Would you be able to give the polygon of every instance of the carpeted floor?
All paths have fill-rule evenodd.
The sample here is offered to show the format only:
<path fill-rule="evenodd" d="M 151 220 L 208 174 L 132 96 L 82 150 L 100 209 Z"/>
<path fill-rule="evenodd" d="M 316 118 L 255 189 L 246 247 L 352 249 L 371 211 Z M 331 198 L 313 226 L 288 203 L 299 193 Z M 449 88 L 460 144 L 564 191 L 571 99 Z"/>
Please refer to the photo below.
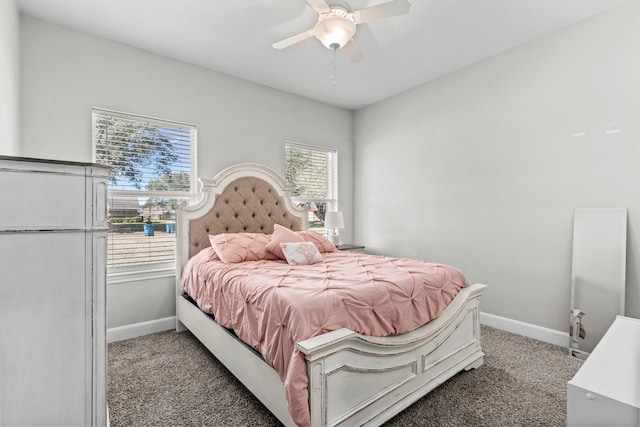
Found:
<path fill-rule="evenodd" d="M 181 333 L 168 331 L 108 345 L 108 387 L 107 393 L 111 426 L 276 426 L 281 424 L 208 351 L 189 332 Z M 458 374 L 388 422 L 386 426 L 478 426 L 505 427 L 566 426 L 566 384 L 582 364 L 581 360 L 569 356 L 566 349 L 488 327 L 482 326 L 481 339 L 485 354 L 484 365 L 478 369 Z"/>

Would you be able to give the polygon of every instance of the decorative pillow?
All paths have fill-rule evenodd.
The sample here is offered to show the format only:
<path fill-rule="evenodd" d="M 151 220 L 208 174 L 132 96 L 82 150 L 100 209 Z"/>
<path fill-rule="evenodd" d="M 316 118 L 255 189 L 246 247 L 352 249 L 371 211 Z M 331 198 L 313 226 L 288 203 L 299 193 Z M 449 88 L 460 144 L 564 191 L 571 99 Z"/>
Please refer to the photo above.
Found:
<path fill-rule="evenodd" d="M 267 250 L 273 254 L 277 257 L 281 259 L 286 259 L 280 246 L 281 243 L 295 243 L 304 242 L 304 239 L 295 232 L 285 227 L 278 224 L 274 224 L 274 231 L 271 237 L 270 241 L 266 246 Z"/>
<path fill-rule="evenodd" d="M 308 265 L 317 263 L 323 260 L 322 256 L 315 245 L 311 242 L 301 242 L 299 243 L 281 243 L 280 246 L 288 263 L 294 265 Z"/>
<path fill-rule="evenodd" d="M 311 231 L 306 230 L 297 232 L 306 242 L 312 242 L 316 247 L 320 253 L 331 252 L 337 251 L 337 249 L 333 243 L 325 237 L 317 232 Z"/>
<path fill-rule="evenodd" d="M 270 240 L 270 236 L 262 233 L 222 233 L 224 234 L 210 235 L 209 238 L 212 246 L 220 260 L 226 263 L 236 263 L 244 261 L 271 260 L 279 259 L 268 251 L 266 247 Z"/>

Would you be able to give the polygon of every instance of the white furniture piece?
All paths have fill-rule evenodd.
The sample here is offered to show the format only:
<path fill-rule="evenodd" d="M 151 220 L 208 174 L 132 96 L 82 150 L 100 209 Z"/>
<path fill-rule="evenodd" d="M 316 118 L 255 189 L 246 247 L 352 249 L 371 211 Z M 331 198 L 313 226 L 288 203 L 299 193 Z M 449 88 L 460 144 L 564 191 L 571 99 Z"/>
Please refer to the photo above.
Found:
<path fill-rule="evenodd" d="M 609 329 L 567 386 L 567 421 L 569 427 L 623 426 L 636 427 L 640 426 L 640 319 L 617 316 Z"/>
<path fill-rule="evenodd" d="M 8 157 L 0 157 L 0 286 L 0 426 L 97 426 L 106 424 L 106 281 L 106 247 L 107 217 L 106 200 L 108 169 L 98 165 Z"/>
<path fill-rule="evenodd" d="M 361 245 L 349 244 L 340 244 L 336 246 L 338 250 L 359 253 L 364 253 L 364 251 L 365 247 Z"/>
<path fill-rule="evenodd" d="M 305 356 L 309 381 L 309 400 L 312 426 L 357 425 L 380 425 L 459 372 L 479 367 L 484 362 L 480 342 L 479 299 L 485 285 L 474 284 L 461 290 L 440 317 L 408 333 L 385 337 L 370 337 L 342 328 L 297 343 L 297 347 Z M 189 258 L 209 245 L 209 234 L 241 232 L 272 232 L 274 222 L 285 218 L 289 228 L 301 229 L 306 227 L 305 213 L 292 205 L 290 192 L 282 179 L 273 171 L 261 165 L 247 163 L 232 166 L 222 171 L 212 180 L 202 181 L 203 199 L 195 206 L 183 206 L 178 209 L 177 236 L 177 331 L 190 330 L 285 426 L 295 425 L 287 407 L 284 388 L 276 371 L 267 364 L 262 357 L 181 294 L 181 276 L 183 267 Z"/>

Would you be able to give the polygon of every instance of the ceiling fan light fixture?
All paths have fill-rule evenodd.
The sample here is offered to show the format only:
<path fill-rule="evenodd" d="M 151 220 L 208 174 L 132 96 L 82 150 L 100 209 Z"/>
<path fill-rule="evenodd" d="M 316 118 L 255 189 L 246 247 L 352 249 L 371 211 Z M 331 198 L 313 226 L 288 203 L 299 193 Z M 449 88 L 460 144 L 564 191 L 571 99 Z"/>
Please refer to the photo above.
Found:
<path fill-rule="evenodd" d="M 345 46 L 351 39 L 355 33 L 356 29 L 356 23 L 353 14 L 338 8 L 334 8 L 328 13 L 319 15 L 318 21 L 313 30 L 315 37 L 326 47 L 333 50 L 339 49 Z"/>

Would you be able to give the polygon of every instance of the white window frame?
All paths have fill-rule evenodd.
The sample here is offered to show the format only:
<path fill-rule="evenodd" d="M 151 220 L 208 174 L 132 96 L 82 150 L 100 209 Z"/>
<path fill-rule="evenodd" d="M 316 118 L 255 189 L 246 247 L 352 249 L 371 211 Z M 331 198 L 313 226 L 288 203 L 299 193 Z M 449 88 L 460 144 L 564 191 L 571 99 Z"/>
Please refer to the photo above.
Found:
<path fill-rule="evenodd" d="M 190 132 L 189 187 L 188 191 L 152 191 L 135 189 L 121 190 L 108 189 L 108 197 L 129 197 L 150 198 L 155 197 L 160 198 L 183 199 L 190 203 L 196 201 L 197 187 L 196 151 L 197 145 L 197 126 L 192 124 L 163 119 L 99 108 L 92 108 L 92 138 L 93 158 L 94 162 L 98 162 L 97 147 L 97 115 L 104 115 L 122 119 L 143 122 L 152 126 L 178 128 L 184 128 Z M 175 260 L 167 261 L 143 263 L 120 266 L 108 266 L 107 272 L 109 284 L 174 276 L 175 272 Z"/>
<path fill-rule="evenodd" d="M 295 195 L 295 189 L 292 193 L 292 201 L 296 204 L 302 204 L 309 208 L 309 219 L 312 220 L 314 206 L 318 204 L 326 204 L 326 211 L 338 211 L 338 153 L 336 149 L 299 143 L 290 141 L 285 141 L 285 180 L 289 179 L 287 175 L 288 165 L 288 151 L 292 149 L 303 151 L 310 151 L 317 155 L 328 155 L 326 176 L 327 180 L 326 185 L 327 192 L 326 197 L 315 197 L 307 195 Z M 326 235 L 329 231 L 324 227 L 324 223 L 321 227 L 313 227 L 310 222 L 310 229 Z M 287 185 L 292 185 L 289 181 Z"/>

